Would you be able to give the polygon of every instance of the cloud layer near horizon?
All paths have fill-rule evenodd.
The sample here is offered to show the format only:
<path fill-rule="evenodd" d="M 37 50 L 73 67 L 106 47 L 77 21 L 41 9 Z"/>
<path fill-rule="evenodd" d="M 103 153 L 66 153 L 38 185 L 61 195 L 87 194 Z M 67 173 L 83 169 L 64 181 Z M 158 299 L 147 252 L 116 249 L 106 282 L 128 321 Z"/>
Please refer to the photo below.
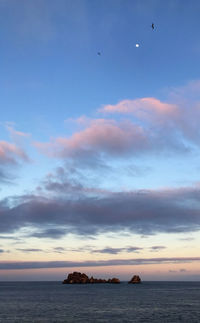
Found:
<path fill-rule="evenodd" d="M 185 263 L 198 262 L 200 261 L 200 257 L 175 257 L 163 258 L 147 258 L 125 259 L 113 259 L 109 260 L 87 261 L 80 262 L 78 261 L 37 261 L 15 262 L 0 262 L 0 270 L 11 270 L 32 269 L 49 268 L 80 267 L 90 267 L 113 266 L 139 265 L 160 264 L 176 264 Z"/>
<path fill-rule="evenodd" d="M 200 195 L 200 191 L 197 186 L 196 188 L 187 188 L 157 191 L 136 191 L 132 192 L 106 193 L 102 196 L 90 196 L 83 194 L 79 194 L 73 198 L 65 196 L 52 198 L 33 196 L 23 196 L 13 201 L 5 200 L 0 204 L 1 227 L 0 229 L 1 233 L 13 232 L 24 227 L 30 227 L 36 230 L 32 235 L 36 237 L 49 237 L 56 238 L 71 232 L 81 235 L 94 235 L 99 233 L 111 231 L 113 232 L 125 230 L 132 232 L 148 235 L 160 232 L 188 232 L 200 230 L 200 207 L 199 203 Z"/>

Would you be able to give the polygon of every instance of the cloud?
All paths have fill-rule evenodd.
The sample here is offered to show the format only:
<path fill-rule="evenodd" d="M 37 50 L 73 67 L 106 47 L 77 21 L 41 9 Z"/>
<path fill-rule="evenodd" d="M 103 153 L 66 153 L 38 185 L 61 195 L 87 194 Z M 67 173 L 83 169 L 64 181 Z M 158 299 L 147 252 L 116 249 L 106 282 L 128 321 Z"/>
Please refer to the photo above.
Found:
<path fill-rule="evenodd" d="M 105 164 L 106 160 L 110 158 L 117 158 L 121 160 L 125 157 L 136 157 L 140 155 L 165 152 L 170 150 L 176 153 L 185 152 L 189 151 L 189 146 L 180 138 L 176 136 L 176 131 L 171 131 L 164 135 L 162 127 L 159 129 L 146 127 L 143 125 L 139 125 L 130 121 L 118 121 L 107 119 L 97 119 L 91 120 L 90 124 L 84 129 L 75 133 L 70 137 L 60 137 L 53 139 L 49 142 L 45 143 L 37 142 L 34 143 L 35 147 L 41 152 L 51 157 L 67 160 L 71 159 L 76 162 L 79 161 L 79 165 L 83 165 L 86 164 L 92 166 L 101 164 Z"/>
<path fill-rule="evenodd" d="M 184 85 L 177 87 L 171 87 L 167 89 L 168 94 L 170 99 L 179 103 L 186 102 L 195 102 L 200 100 L 200 80 L 196 79 L 197 80 L 192 80 L 188 82 Z"/>
<path fill-rule="evenodd" d="M 99 110 L 107 117 L 119 115 L 128 117 L 130 120 L 125 120 L 118 116 L 116 120 L 108 118 L 91 119 L 84 117 L 77 119 L 76 123 L 82 126 L 82 128 L 73 133 L 70 137 L 57 137 L 46 143 L 39 142 L 35 142 L 35 146 L 43 153 L 51 157 L 65 159 L 79 160 L 80 164 L 88 163 L 92 164 L 104 163 L 109 158 L 114 158 L 135 157 L 140 155 L 171 152 L 175 153 L 186 152 L 190 152 L 194 147 L 199 147 L 200 133 L 198 121 L 200 117 L 200 96 L 197 95 L 199 87 L 200 81 L 196 81 L 188 84 L 184 87 L 177 89 L 169 89 L 168 94 L 168 103 L 153 97 L 145 97 L 131 100 L 129 99 L 121 101 L 114 105 L 106 105 Z M 187 94 L 193 93 L 192 97 Z M 172 94 L 176 91 L 176 95 Z"/>
<path fill-rule="evenodd" d="M 74 134 L 69 138 L 60 137 L 49 143 L 35 143 L 35 146 L 52 157 L 58 157 L 62 158 L 73 157 L 78 157 L 82 159 L 90 157 L 99 159 L 99 153 L 102 153 L 110 155 L 119 155 L 122 153 L 127 153 L 130 149 L 135 151 L 139 150 L 146 149 L 148 145 L 148 141 L 142 128 L 129 122 L 121 123 L 120 124 L 113 120 L 99 119 L 91 120 L 90 126 L 83 130 Z"/>
<path fill-rule="evenodd" d="M 113 254 L 117 254 L 123 252 L 131 253 L 132 252 L 137 253 L 143 249 L 144 248 L 136 247 L 131 247 L 119 248 L 105 247 L 107 248 L 99 249 L 95 249 L 91 250 L 92 253 L 96 253 Z"/>
<path fill-rule="evenodd" d="M 149 248 L 151 252 L 156 252 L 167 248 L 164 246 L 153 246 Z"/>
<path fill-rule="evenodd" d="M 63 253 L 67 250 L 65 248 L 61 247 L 57 247 L 53 248 L 53 251 L 57 253 Z"/>
<path fill-rule="evenodd" d="M 26 226 L 35 229 L 29 234 L 35 237 L 52 238 L 59 238 L 70 232 L 81 235 L 94 236 L 99 233 L 106 232 L 128 231 L 146 235 L 162 232 L 192 232 L 200 229 L 200 208 L 199 201 L 200 195 L 198 187 L 192 187 L 176 189 L 132 191 L 128 192 L 115 192 L 99 189 L 97 182 L 93 181 L 92 186 L 86 185 L 89 177 L 87 171 L 83 174 L 84 164 L 95 173 L 96 169 L 94 166 L 101 165 L 111 159 L 116 163 L 117 159 L 122 160 L 126 157 L 134 157 L 148 153 L 158 153 L 170 150 L 186 152 L 188 148 L 182 135 L 187 132 L 182 131 L 184 122 L 187 129 L 191 121 L 191 117 L 186 120 L 186 106 L 181 107 L 183 111 L 182 118 L 180 113 L 180 104 L 165 103 L 153 98 L 145 98 L 123 103 L 121 108 L 120 103 L 117 109 L 127 107 L 127 111 L 136 113 L 138 120 L 126 121 L 118 121 L 110 119 L 89 119 L 81 121 L 83 129 L 68 137 L 60 137 L 46 143 L 35 143 L 35 145 L 47 155 L 64 160 L 65 167 L 58 167 L 55 173 L 50 173 L 40 184 L 35 194 L 12 198 L 0 202 L 0 213 L 2 220 L 0 232 L 5 233 L 14 232 Z M 1 148 L 0 163 L 16 163 L 19 158 L 24 159 L 23 151 L 19 150 L 16 145 L 0 141 Z M 191 111 L 196 111 L 193 117 L 198 115 L 198 106 L 192 106 Z M 162 246 L 153 246 L 150 251 L 160 250 Z M 116 253 L 121 251 L 111 249 L 106 252 Z M 171 131 L 166 131 L 166 125 L 170 127 Z M 199 118 L 195 119 L 194 124 L 198 123 Z M 141 118 L 143 122 L 137 122 Z M 105 177 L 105 172 L 101 175 Z"/>
<path fill-rule="evenodd" d="M 26 196 L 16 197 L 12 200 L 8 199 L 3 200 L 0 204 L 1 225 L 0 230 L 1 233 L 10 233 L 18 230 L 24 227 L 32 227 L 30 235 L 40 238 L 58 238 L 66 234 L 71 233 L 87 236 L 94 236 L 99 233 L 106 232 L 128 231 L 148 235 L 160 232 L 191 232 L 200 230 L 200 204 L 199 206 L 200 193 L 198 188 L 192 187 L 179 189 L 142 191 L 123 192 L 115 193 L 111 192 L 102 196 L 97 195 L 89 196 L 86 194 L 74 194 L 72 199 L 70 195 L 55 196 L 50 198 L 39 196 Z"/>
<path fill-rule="evenodd" d="M 16 240 L 14 241 L 21 240 L 19 238 L 11 236 L 5 236 L 7 235 L 4 236 L 0 235 L 0 241 L 1 239 L 4 240 Z"/>
<path fill-rule="evenodd" d="M 18 160 L 23 161 L 28 161 L 29 159 L 25 152 L 20 148 L 15 145 L 16 144 L 5 142 L 7 141 L 0 141 L 0 165 L 3 164 L 16 164 Z"/>
<path fill-rule="evenodd" d="M 68 233 L 69 233 L 69 229 L 65 228 L 51 228 L 47 229 L 41 230 L 38 232 L 38 231 L 31 234 L 32 237 L 41 238 L 49 238 L 56 239 L 60 238 Z M 52 223 L 56 222 L 57 221 L 52 221 Z"/>
<path fill-rule="evenodd" d="M 167 94 L 169 102 L 162 102 L 157 98 L 147 97 L 131 100 L 123 100 L 114 105 L 106 105 L 98 111 L 107 115 L 113 114 L 127 115 L 137 121 L 144 129 L 151 128 L 151 133 L 152 135 L 159 131 L 162 136 L 166 138 L 166 134 L 173 133 L 174 139 L 175 140 L 182 138 L 182 141 L 187 141 L 188 144 L 197 146 L 199 147 L 200 134 L 198 121 L 200 116 L 200 94 L 199 96 L 200 80 L 190 82 L 184 86 L 176 88 L 169 89 Z"/>
<path fill-rule="evenodd" d="M 112 114 L 116 113 L 133 115 L 139 119 L 150 121 L 154 123 L 165 123 L 177 118 L 179 114 L 179 110 L 177 105 L 162 102 L 156 98 L 151 97 L 147 98 L 143 98 L 132 100 L 125 100 L 121 101 L 115 105 L 106 105 L 98 111 L 105 113 Z"/>
<path fill-rule="evenodd" d="M 36 188 L 39 194 L 46 192 L 48 195 L 52 194 L 53 196 L 60 195 L 58 196 L 64 195 L 66 198 L 66 195 L 71 196 L 72 199 L 75 193 L 76 195 L 85 194 L 94 196 L 99 195 L 99 196 L 108 195 L 110 192 L 107 190 L 96 187 L 94 187 L 94 175 L 90 169 L 87 169 L 87 172 L 85 172 L 85 169 L 81 170 L 71 166 L 72 165 L 68 164 L 64 167 L 60 167 L 56 168 L 54 172 L 47 174 L 43 181 L 41 181 L 40 186 Z M 88 183 L 92 185 L 91 187 L 88 187 Z M 102 171 L 99 168 L 98 171 Z M 105 174 L 105 168 L 104 170 L 104 176 Z M 95 181 L 95 184 L 97 184 L 97 181 Z M 91 175 L 91 180 L 90 178 Z"/>
<path fill-rule="evenodd" d="M 179 238 L 179 240 L 184 241 L 191 241 L 196 240 L 192 237 L 186 237 L 184 238 Z"/>
<path fill-rule="evenodd" d="M 80 183 L 82 175 L 75 169 L 71 167 L 66 167 L 66 169 L 62 167 L 59 167 L 52 173 L 47 174 L 45 178 L 41 183 L 40 190 L 44 189 L 49 192 L 59 193 L 60 194 L 64 193 L 65 194 L 68 192 L 76 192 L 84 190 L 84 187 Z"/>
<path fill-rule="evenodd" d="M 37 261 L 15 262 L 0 262 L 0 270 L 32 269 L 47 268 L 55 268 L 86 267 L 90 267 L 113 266 L 139 265 L 160 264 L 167 264 L 174 263 L 178 264 L 185 263 L 200 262 L 200 257 L 172 257 L 170 258 L 149 258 L 127 259 L 113 259 L 109 260 L 87 261 L 82 262 L 74 261 Z"/>
<path fill-rule="evenodd" d="M 169 270 L 170 273 L 177 273 L 178 272 L 183 273 L 187 272 L 187 270 L 183 268 L 178 271 L 176 270 Z"/>
<path fill-rule="evenodd" d="M 15 130 L 11 123 L 7 123 L 6 126 L 6 127 L 10 134 L 11 139 L 14 141 L 18 141 L 19 138 L 26 138 L 30 137 L 30 133 L 27 133 L 20 131 Z"/>
<path fill-rule="evenodd" d="M 78 161 L 80 165 L 105 165 L 109 159 L 120 160 L 127 157 L 134 158 L 141 156 L 153 154 L 173 153 L 177 154 L 191 152 L 195 148 L 199 148 L 200 138 L 199 122 L 200 114 L 200 98 L 198 92 L 200 81 L 194 81 L 181 88 L 173 89 L 168 89 L 168 100 L 164 101 L 154 97 L 145 97 L 131 100 L 129 99 L 121 101 L 114 105 L 106 105 L 100 109 L 100 113 L 104 113 L 105 118 L 91 119 L 83 116 L 75 121 L 81 127 L 70 136 L 66 136 L 53 138 L 48 142 L 34 142 L 35 147 L 41 152 L 52 158 L 56 158 L 60 159 Z M 112 117 L 116 119 L 110 119 L 110 113 Z M 130 119 L 125 121 L 124 117 Z"/>
<path fill-rule="evenodd" d="M 1 169 L 0 170 L 0 182 L 3 183 L 8 183 L 6 184 L 11 183 L 12 179 L 13 178 L 9 175 L 11 174 L 8 174 L 5 170 Z"/>
<path fill-rule="evenodd" d="M 40 251 L 44 252 L 43 251 L 42 249 L 28 248 L 16 248 L 17 251 L 26 252 L 24 253 L 35 252 L 42 252 Z"/>
<path fill-rule="evenodd" d="M 0 182 L 5 183 L 11 183 L 13 179 L 13 175 L 10 174 L 10 172 L 13 168 L 13 165 L 17 166 L 22 162 L 30 162 L 29 158 L 23 149 L 19 147 L 15 144 L 4 141 L 0 141 Z"/>

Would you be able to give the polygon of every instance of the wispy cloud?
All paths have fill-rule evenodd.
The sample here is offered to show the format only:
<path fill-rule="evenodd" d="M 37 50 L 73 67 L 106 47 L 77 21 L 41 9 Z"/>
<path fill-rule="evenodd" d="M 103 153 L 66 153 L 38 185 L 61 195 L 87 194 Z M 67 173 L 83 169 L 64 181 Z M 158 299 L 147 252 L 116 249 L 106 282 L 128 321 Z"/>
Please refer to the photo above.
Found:
<path fill-rule="evenodd" d="M 48 238 L 57 239 L 65 235 L 71 231 L 65 227 L 66 228 L 47 228 L 42 230 L 40 230 L 31 234 L 32 237 L 41 238 Z M 53 220 L 52 224 L 54 222 Z M 46 226 L 48 227 L 48 225 Z"/>
<path fill-rule="evenodd" d="M 179 240 L 184 241 L 191 241 L 196 240 L 192 237 L 186 237 L 184 238 L 179 238 Z"/>
<path fill-rule="evenodd" d="M 116 248 L 108 247 L 101 249 L 92 249 L 91 252 L 94 253 L 113 254 L 118 254 L 123 252 L 132 253 L 137 253 L 144 249 L 143 248 L 137 247 L 129 247 L 131 246 L 127 247 L 121 248 Z"/>
<path fill-rule="evenodd" d="M 11 139 L 14 141 L 18 141 L 19 138 L 26 138 L 30 137 L 30 133 L 26 133 L 21 131 L 17 131 L 12 124 L 8 123 L 6 125 L 6 129 L 9 131 Z"/>
<path fill-rule="evenodd" d="M 166 247 L 164 246 L 153 246 L 149 248 L 151 252 L 158 252 L 158 251 L 166 249 Z"/>
<path fill-rule="evenodd" d="M 0 235 L 0 240 L 13 240 L 17 241 L 21 239 L 18 238 L 13 236 L 2 235 L 4 236 Z"/>
<path fill-rule="evenodd" d="M 187 272 L 189 271 L 183 268 L 179 269 L 181 270 L 174 270 L 172 269 L 168 271 L 171 273 L 178 273 L 176 272 L 183 273 Z"/>
<path fill-rule="evenodd" d="M 43 250 L 42 249 L 32 248 L 16 248 L 17 251 L 26 252 L 24 253 L 38 252 L 43 252 Z"/>
<path fill-rule="evenodd" d="M 67 250 L 65 248 L 61 247 L 57 247 L 53 248 L 53 251 L 57 253 L 63 253 Z"/>

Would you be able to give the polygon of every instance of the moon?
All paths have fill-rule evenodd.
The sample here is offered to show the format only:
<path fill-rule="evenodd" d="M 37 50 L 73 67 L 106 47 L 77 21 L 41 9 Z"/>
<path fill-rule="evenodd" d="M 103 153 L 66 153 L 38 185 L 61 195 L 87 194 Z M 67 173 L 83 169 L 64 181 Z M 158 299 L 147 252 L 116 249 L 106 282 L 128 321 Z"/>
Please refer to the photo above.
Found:
<path fill-rule="evenodd" d="M 140 46 L 137 42 L 135 46 L 136 46 L 137 49 L 139 46 Z"/>

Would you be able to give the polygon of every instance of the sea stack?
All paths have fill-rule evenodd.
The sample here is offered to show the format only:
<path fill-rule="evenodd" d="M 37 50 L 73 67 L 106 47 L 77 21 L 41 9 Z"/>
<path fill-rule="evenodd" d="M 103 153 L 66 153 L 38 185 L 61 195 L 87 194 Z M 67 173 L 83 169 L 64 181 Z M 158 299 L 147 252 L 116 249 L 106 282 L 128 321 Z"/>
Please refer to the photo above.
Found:
<path fill-rule="evenodd" d="M 86 284 L 103 283 L 109 283 L 116 284 L 120 283 L 120 280 L 117 278 L 107 279 L 109 280 L 93 278 L 93 275 L 90 279 L 85 273 L 76 272 L 75 272 L 68 274 L 67 280 L 66 278 L 62 283 L 65 284 Z"/>
<path fill-rule="evenodd" d="M 130 281 L 128 282 L 132 284 L 137 284 L 141 283 L 141 279 L 138 275 L 134 275 Z"/>
<path fill-rule="evenodd" d="M 66 278 L 63 282 L 63 284 L 82 284 L 89 283 L 89 277 L 85 274 L 83 272 L 83 274 L 79 272 L 75 272 L 68 274 L 67 280 Z"/>

